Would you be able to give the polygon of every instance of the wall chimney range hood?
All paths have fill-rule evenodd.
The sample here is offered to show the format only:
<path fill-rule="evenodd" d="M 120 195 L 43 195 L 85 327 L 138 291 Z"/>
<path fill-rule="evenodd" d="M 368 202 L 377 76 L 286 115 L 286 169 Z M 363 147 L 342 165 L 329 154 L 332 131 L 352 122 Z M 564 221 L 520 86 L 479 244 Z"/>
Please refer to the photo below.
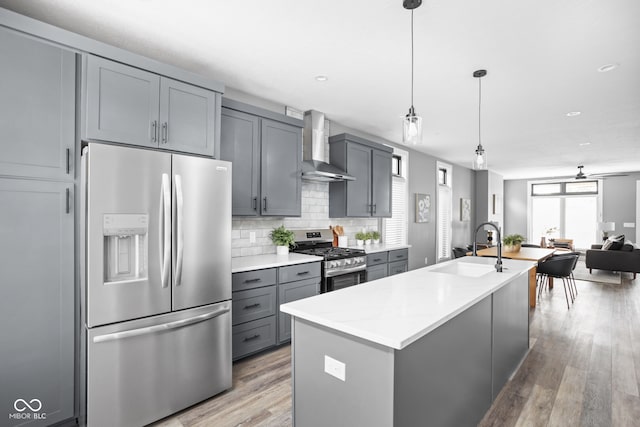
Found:
<path fill-rule="evenodd" d="M 344 171 L 326 162 L 325 117 L 323 113 L 313 110 L 304 113 L 303 152 L 302 179 L 313 181 L 327 182 L 338 181 L 355 180 L 355 177 L 349 175 Z"/>

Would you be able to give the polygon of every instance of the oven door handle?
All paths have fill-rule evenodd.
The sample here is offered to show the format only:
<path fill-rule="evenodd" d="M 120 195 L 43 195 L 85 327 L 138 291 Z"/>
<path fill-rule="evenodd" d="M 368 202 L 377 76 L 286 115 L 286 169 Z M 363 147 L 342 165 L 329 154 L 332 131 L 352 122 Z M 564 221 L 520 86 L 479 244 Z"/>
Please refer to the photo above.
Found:
<path fill-rule="evenodd" d="M 366 270 L 367 266 L 366 265 L 362 265 L 346 269 L 344 269 L 333 271 L 326 272 L 325 276 L 328 277 L 333 277 L 342 275 L 355 272 Z"/>

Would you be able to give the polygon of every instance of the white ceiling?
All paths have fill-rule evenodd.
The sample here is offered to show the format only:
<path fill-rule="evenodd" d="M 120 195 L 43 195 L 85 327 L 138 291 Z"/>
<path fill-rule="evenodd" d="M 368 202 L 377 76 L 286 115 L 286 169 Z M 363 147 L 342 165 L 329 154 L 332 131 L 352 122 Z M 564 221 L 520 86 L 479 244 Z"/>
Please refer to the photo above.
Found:
<path fill-rule="evenodd" d="M 415 109 L 424 119 L 423 146 L 418 150 L 469 168 L 478 139 L 478 80 L 471 77 L 474 70 L 484 68 L 489 72 L 482 80 L 482 142 L 488 154 L 490 168 L 508 179 L 570 175 L 577 173 L 576 165 L 585 164 L 585 174 L 640 170 L 640 2 L 636 0 L 426 0 L 415 12 Z M 216 79 L 237 90 L 302 110 L 315 109 L 324 112 L 329 120 L 396 142 L 401 142 L 401 119 L 410 106 L 410 12 L 397 0 L 0 0 L 0 6 L 70 30 Z M 612 62 L 620 67 L 604 74 L 596 69 Z M 315 81 L 316 75 L 328 75 L 328 82 Z M 570 111 L 581 111 L 578 117 L 566 117 Z"/>

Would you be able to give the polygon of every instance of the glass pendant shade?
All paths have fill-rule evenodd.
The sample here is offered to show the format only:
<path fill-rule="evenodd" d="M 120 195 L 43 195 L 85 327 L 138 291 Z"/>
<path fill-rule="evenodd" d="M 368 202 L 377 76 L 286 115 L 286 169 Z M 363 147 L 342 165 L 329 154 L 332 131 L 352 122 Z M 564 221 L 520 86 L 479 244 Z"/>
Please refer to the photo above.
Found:
<path fill-rule="evenodd" d="M 408 144 L 416 145 L 421 142 L 422 138 L 422 118 L 416 115 L 413 106 L 412 106 L 407 114 L 403 120 L 403 143 Z"/>
<path fill-rule="evenodd" d="M 481 144 L 479 144 L 475 152 L 475 156 L 473 162 L 473 169 L 478 170 L 483 170 L 487 169 L 487 158 L 486 153 Z"/>

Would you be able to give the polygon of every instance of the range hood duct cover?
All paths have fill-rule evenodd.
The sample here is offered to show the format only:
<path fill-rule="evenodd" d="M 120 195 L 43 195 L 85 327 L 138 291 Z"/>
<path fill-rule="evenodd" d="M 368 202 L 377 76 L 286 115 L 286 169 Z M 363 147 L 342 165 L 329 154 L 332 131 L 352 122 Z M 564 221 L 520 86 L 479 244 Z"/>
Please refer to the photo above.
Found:
<path fill-rule="evenodd" d="M 313 110 L 305 112 L 304 119 L 302 178 L 306 180 L 326 182 L 351 180 L 355 180 L 355 177 L 349 175 L 344 171 L 330 164 L 326 161 L 325 118 L 324 113 Z"/>

